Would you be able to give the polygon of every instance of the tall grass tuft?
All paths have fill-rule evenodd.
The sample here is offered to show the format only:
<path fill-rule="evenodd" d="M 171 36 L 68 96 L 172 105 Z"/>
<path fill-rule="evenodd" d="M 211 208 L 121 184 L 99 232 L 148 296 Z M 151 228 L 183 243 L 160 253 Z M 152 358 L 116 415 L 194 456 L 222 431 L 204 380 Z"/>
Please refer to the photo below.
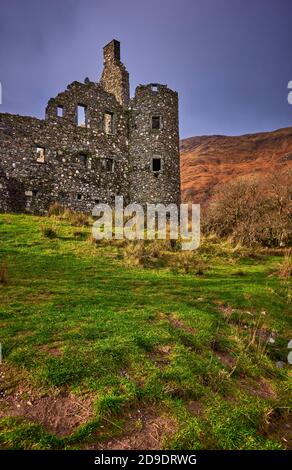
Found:
<path fill-rule="evenodd" d="M 43 225 L 42 224 L 41 229 L 42 235 L 46 238 L 52 239 L 57 237 L 57 233 L 55 229 L 52 226 L 50 227 Z"/>

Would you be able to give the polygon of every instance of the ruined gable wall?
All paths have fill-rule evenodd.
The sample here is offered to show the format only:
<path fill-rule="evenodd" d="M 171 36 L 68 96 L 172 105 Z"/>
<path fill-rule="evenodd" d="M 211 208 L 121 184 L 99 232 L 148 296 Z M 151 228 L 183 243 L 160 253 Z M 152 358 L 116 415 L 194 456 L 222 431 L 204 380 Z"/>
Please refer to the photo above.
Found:
<path fill-rule="evenodd" d="M 82 84 L 74 81 L 67 90 L 49 101 L 44 120 L 5 114 L 0 114 L 0 144 L 1 166 L 11 184 L 18 200 L 12 209 L 22 211 L 45 212 L 53 201 L 58 201 L 75 210 L 90 212 L 96 201 L 111 202 L 115 194 L 122 194 L 127 197 L 128 191 L 128 115 L 112 96 L 106 93 L 98 84 L 90 83 Z M 76 123 L 76 108 L 78 104 L 87 105 L 88 127 L 79 127 Z M 107 111 L 113 112 L 115 117 L 115 133 L 107 136 L 104 131 L 104 113 Z M 115 162 L 114 172 L 108 172 L 101 166 L 104 157 L 113 157 Z M 45 147 L 45 163 L 36 163 L 36 146 Z M 64 117 L 56 117 L 56 105 L 63 105 Z M 80 153 L 87 156 L 87 163 L 85 168 L 79 158 Z M 34 191 L 33 195 L 24 195 L 25 191 Z M 77 201 L 77 194 L 82 194 L 82 199 Z"/>

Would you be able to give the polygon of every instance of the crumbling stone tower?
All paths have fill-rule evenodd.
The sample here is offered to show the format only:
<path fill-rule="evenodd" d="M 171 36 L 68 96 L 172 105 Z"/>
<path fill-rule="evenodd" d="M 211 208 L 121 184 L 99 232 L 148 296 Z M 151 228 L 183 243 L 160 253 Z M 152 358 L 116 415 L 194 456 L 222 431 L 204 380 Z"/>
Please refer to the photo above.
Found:
<path fill-rule="evenodd" d="M 104 49 L 104 65 L 100 82 L 93 82 L 86 78 L 84 83 L 72 82 L 64 92 L 49 100 L 44 119 L 0 113 L 0 211 L 46 213 L 52 202 L 58 202 L 71 209 L 78 211 L 91 212 L 95 204 L 102 202 L 113 204 L 115 196 L 123 195 L 126 203 L 180 203 L 178 109 L 178 94 L 161 84 L 141 85 L 137 87 L 134 97 L 130 100 L 129 85 L 129 75 L 120 58 L 120 43 L 113 39 Z"/>
<path fill-rule="evenodd" d="M 137 86 L 134 98 L 130 101 L 131 114 L 129 152 L 130 174 L 130 199 L 141 204 L 152 203 L 162 203 L 167 204 L 180 202 L 180 184 L 179 151 L 178 108 L 178 98 L 177 93 L 169 89 L 166 85 L 155 84 Z"/>

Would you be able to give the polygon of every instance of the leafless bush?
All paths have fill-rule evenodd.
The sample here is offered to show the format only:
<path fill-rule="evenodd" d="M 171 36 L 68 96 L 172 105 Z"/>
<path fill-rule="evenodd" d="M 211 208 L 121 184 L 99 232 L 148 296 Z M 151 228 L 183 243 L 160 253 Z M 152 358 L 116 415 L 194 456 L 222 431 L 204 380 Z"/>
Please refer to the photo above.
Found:
<path fill-rule="evenodd" d="M 243 177 L 222 185 L 213 196 L 203 215 L 203 231 L 207 234 L 213 233 L 221 238 L 228 237 L 235 243 L 240 243 L 246 246 L 253 246 L 257 245 L 273 247 L 280 246 L 289 246 L 292 241 L 292 171 L 286 169 L 273 176 L 257 177 Z"/>

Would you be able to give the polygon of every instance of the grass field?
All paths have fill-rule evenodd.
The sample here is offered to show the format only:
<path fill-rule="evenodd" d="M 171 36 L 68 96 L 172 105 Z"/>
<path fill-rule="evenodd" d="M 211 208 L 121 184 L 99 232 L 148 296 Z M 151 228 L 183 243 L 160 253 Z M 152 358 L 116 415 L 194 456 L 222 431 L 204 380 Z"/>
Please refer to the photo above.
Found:
<path fill-rule="evenodd" d="M 205 242 L 197 255 L 205 266 L 201 273 L 185 272 L 172 260 L 179 256 L 178 251 L 170 251 L 149 261 L 149 266 L 132 266 L 125 262 L 122 243 L 90 243 L 90 227 L 74 227 L 64 220 L 18 215 L 2 215 L 0 219 L 1 255 L 2 270 L 0 324 L 3 359 L 0 369 L 0 447 L 6 449 L 113 449 L 117 448 L 188 449 L 283 449 L 292 447 L 291 392 L 291 372 L 287 360 L 287 343 L 292 338 L 291 319 L 291 298 L 288 281 L 276 275 L 283 258 L 264 254 L 252 256 L 211 241 Z M 57 236 L 53 238 L 46 237 L 44 227 L 53 226 Z"/>

